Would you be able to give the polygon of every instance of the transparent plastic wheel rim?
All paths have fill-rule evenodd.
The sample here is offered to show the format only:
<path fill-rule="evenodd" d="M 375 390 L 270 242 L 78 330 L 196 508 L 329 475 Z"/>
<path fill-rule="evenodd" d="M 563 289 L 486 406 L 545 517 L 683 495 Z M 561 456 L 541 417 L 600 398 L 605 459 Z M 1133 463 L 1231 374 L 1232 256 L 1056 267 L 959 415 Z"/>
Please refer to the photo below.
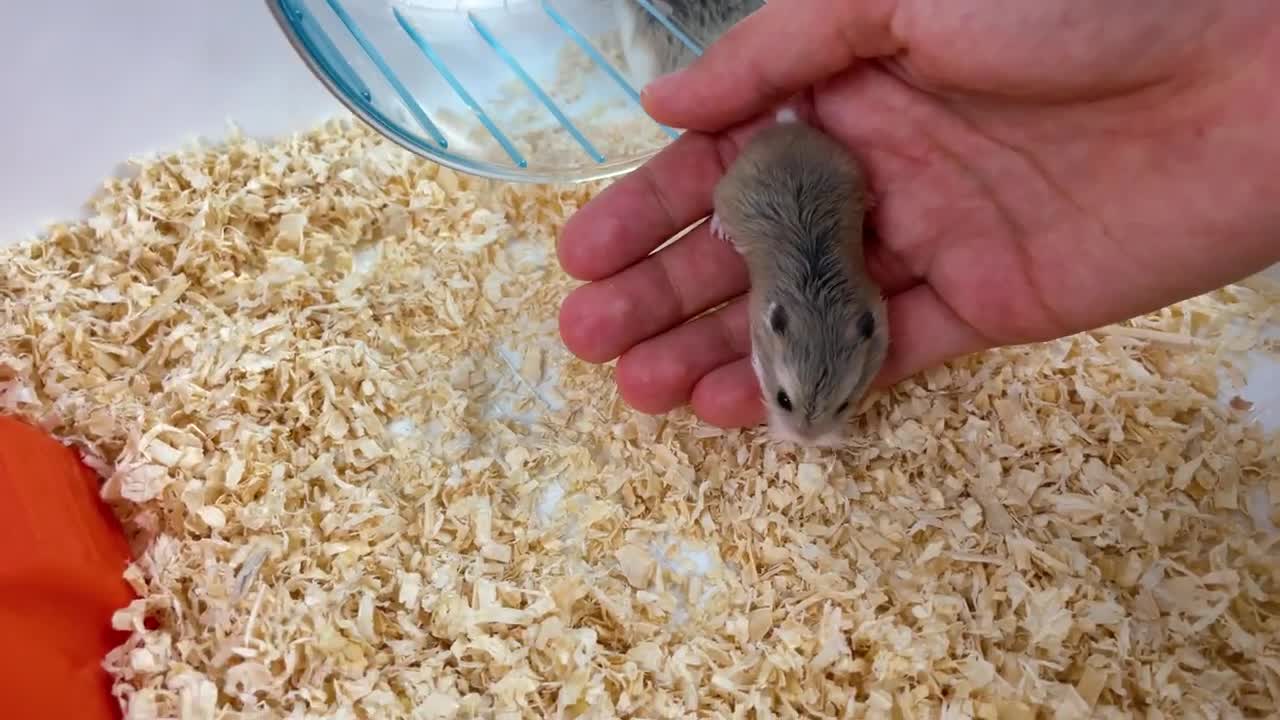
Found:
<path fill-rule="evenodd" d="M 614 28 L 611 0 L 268 0 L 270 10 L 293 48 L 313 73 L 351 114 L 406 150 L 460 172 L 508 182 L 533 183 L 574 183 L 612 178 L 636 169 L 679 134 L 651 120 L 640 106 L 638 91 L 600 39 Z M 568 75 L 555 76 L 567 52 L 577 59 Z M 633 0 L 651 10 L 650 0 Z M 503 104 L 517 97 L 513 110 Z"/>

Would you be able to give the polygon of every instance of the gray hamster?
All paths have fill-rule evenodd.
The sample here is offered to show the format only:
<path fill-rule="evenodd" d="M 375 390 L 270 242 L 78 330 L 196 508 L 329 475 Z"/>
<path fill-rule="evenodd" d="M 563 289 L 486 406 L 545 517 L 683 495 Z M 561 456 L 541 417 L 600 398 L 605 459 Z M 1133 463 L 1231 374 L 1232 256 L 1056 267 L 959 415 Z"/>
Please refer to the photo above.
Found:
<path fill-rule="evenodd" d="M 612 0 L 619 28 L 623 57 L 634 84 L 640 88 L 657 77 L 686 66 L 696 58 L 696 54 L 636 0 Z M 734 24 L 764 5 L 764 0 L 647 0 L 655 9 L 704 50 Z"/>
<path fill-rule="evenodd" d="M 824 133 L 799 120 L 791 110 L 781 110 L 775 123 L 751 137 L 715 189 L 711 232 L 729 240 L 746 261 L 751 283 L 749 303 L 753 368 L 760 384 L 773 437 L 803 445 L 832 446 L 840 443 L 849 418 L 883 365 L 889 342 L 886 304 L 879 287 L 867 274 L 863 252 L 864 224 L 869 194 L 862 168 L 849 151 Z"/>

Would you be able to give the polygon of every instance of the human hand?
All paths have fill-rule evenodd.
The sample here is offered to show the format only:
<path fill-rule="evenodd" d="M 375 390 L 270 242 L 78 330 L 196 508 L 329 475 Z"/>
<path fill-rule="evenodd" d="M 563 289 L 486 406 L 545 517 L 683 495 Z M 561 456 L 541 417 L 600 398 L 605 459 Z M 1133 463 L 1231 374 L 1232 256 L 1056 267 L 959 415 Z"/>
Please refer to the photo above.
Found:
<path fill-rule="evenodd" d="M 775 0 L 734 27 L 688 69 L 650 84 L 642 98 L 655 120 L 691 130 L 641 168 L 605 190 L 567 222 L 558 248 L 562 267 L 587 283 L 564 300 L 560 323 L 566 347 L 588 362 L 618 360 L 617 381 L 624 400 L 643 412 L 662 413 L 689 401 L 702 420 L 722 426 L 755 425 L 765 418 L 758 387 L 750 367 L 745 264 L 726 242 L 712 237 L 705 223 L 654 255 L 649 252 L 710 212 L 713 187 L 759 118 L 781 102 L 803 92 L 801 112 L 854 151 L 864 163 L 876 201 L 867 265 L 889 299 L 890 354 L 876 385 L 883 386 L 961 355 L 992 347 L 1046 340 L 1133 317 L 1233 282 L 1280 260 L 1280 98 L 1272 91 L 1280 66 L 1280 10 L 1267 0 L 1150 3 L 1065 0 Z"/>

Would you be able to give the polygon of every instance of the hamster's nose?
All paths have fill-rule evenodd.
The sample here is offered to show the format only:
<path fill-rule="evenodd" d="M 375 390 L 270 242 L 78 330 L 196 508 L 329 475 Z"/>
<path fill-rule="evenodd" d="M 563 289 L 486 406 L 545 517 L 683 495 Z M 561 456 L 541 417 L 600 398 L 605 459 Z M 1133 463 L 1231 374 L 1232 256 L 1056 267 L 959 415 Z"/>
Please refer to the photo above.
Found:
<path fill-rule="evenodd" d="M 832 428 L 825 425 L 811 422 L 803 422 L 798 424 L 797 433 L 805 445 L 822 448 L 829 448 L 838 446 L 843 442 L 838 428 Z"/>
<path fill-rule="evenodd" d="M 832 429 L 819 435 L 813 440 L 815 446 L 823 448 L 837 448 L 844 444 L 845 438 L 839 429 Z"/>

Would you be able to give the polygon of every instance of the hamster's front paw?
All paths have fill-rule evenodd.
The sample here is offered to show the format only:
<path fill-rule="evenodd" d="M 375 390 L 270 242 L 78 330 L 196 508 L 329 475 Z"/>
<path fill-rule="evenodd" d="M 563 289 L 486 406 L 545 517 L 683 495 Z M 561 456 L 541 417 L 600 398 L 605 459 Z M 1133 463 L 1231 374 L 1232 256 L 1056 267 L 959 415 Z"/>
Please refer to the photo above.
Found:
<path fill-rule="evenodd" d="M 726 239 L 722 223 L 717 213 L 713 213 L 710 220 L 710 230 L 713 236 L 720 239 Z"/>
<path fill-rule="evenodd" d="M 713 212 L 709 225 L 712 236 L 716 238 L 728 241 L 739 254 L 743 254 L 743 249 L 725 227 L 717 214 Z"/>

